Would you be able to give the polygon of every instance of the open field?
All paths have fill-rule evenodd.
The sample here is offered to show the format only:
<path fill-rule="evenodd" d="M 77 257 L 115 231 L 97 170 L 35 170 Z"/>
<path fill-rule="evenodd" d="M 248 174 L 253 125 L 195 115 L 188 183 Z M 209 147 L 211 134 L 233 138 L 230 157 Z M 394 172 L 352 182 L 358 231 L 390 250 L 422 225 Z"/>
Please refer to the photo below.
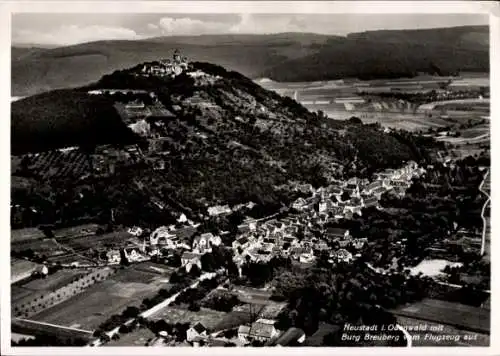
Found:
<path fill-rule="evenodd" d="M 239 300 L 244 303 L 259 304 L 263 305 L 275 303 L 269 299 L 272 294 L 270 291 L 263 290 L 255 288 L 239 286 L 235 286 L 231 292 L 238 296 Z"/>
<path fill-rule="evenodd" d="M 489 335 L 485 334 L 461 330 L 452 326 L 420 320 L 417 318 L 410 318 L 401 316 L 397 316 L 398 324 L 409 328 L 426 325 L 427 331 L 413 331 L 408 330 L 409 334 L 412 335 L 412 346 L 428 347 L 441 346 L 488 346 L 490 341 Z M 439 336 L 445 336 L 451 334 L 454 338 L 451 340 L 438 339 Z M 433 331 L 429 331 L 432 327 Z"/>
<path fill-rule="evenodd" d="M 69 265 L 76 262 L 77 263 L 81 266 L 82 265 L 92 265 L 96 262 L 89 258 L 84 258 L 86 257 L 73 253 L 64 253 L 66 254 L 50 257 L 47 260 L 47 262 L 52 263 L 60 263 L 63 265 Z"/>
<path fill-rule="evenodd" d="M 108 245 L 121 244 L 126 241 L 134 237 L 125 231 L 117 231 L 115 232 L 99 235 L 84 236 L 62 241 L 61 243 L 68 247 L 72 248 L 76 251 L 87 250 L 90 248 L 97 249 Z"/>
<path fill-rule="evenodd" d="M 472 144 L 472 143 L 476 144 L 485 143 L 489 144 L 490 140 L 490 134 L 491 133 L 487 132 L 480 135 L 471 138 L 455 137 L 446 137 L 448 136 L 436 138 L 438 139 L 438 140 L 447 142 L 448 143 L 456 145 Z"/>
<path fill-rule="evenodd" d="M 222 319 L 214 328 L 215 331 L 221 330 L 225 330 L 229 329 L 236 328 L 240 325 L 250 323 L 252 320 L 252 316 L 262 311 L 263 307 L 259 305 L 253 305 L 251 309 L 249 304 L 245 304 L 245 305 L 234 308 L 232 312 L 226 313 Z"/>
<path fill-rule="evenodd" d="M 19 252 L 30 249 L 40 254 L 44 254 L 47 256 L 53 256 L 66 253 L 66 250 L 53 239 L 45 239 L 41 240 L 29 240 L 18 242 L 11 244 L 11 251 Z"/>
<path fill-rule="evenodd" d="M 465 330 L 488 334 L 490 333 L 490 314 L 489 310 L 465 305 L 457 303 L 453 303 L 435 299 L 425 299 L 422 301 L 396 309 L 392 313 L 398 316 L 402 316 L 432 322 L 448 325 Z"/>
<path fill-rule="evenodd" d="M 410 273 L 413 275 L 417 275 L 420 271 L 426 276 L 434 277 L 442 274 L 443 269 L 447 266 L 454 267 L 462 265 L 461 263 L 456 263 L 441 259 L 434 259 L 430 260 L 424 260 L 416 266 L 412 268 Z"/>
<path fill-rule="evenodd" d="M 62 338 L 81 338 L 85 340 L 90 340 L 92 335 L 90 330 L 84 330 L 76 328 L 75 329 L 71 328 L 61 327 L 57 325 L 53 325 L 49 323 L 39 323 L 33 320 L 29 320 L 17 318 L 13 318 L 11 322 L 11 327 L 13 332 L 21 333 L 26 334 L 37 336 L 47 335 L 56 336 Z"/>
<path fill-rule="evenodd" d="M 200 311 L 194 312 L 183 308 L 173 307 L 169 306 L 154 314 L 155 315 L 149 319 L 154 320 L 159 320 L 163 319 L 168 323 L 184 323 L 188 322 L 192 324 L 199 322 L 204 325 L 208 329 L 213 330 L 224 318 L 229 313 L 221 312 L 206 308 L 201 308 Z"/>
<path fill-rule="evenodd" d="M 25 242 L 33 240 L 44 239 L 45 235 L 40 229 L 36 228 L 26 228 L 24 229 L 17 229 L 11 230 L 11 235 L 10 239 L 11 243 L 16 243 Z"/>
<path fill-rule="evenodd" d="M 51 308 L 47 309 L 33 317 L 34 320 L 42 321 L 65 326 L 77 325 L 82 328 L 93 330 L 112 315 L 121 313 L 128 306 L 139 306 L 143 299 L 155 295 L 158 290 L 166 286 L 166 281 L 167 277 L 153 273 L 137 270 L 133 266 L 119 271 L 114 275 L 108 279 L 100 283 L 95 284 L 82 293 L 77 295 L 70 299 Z"/>
<path fill-rule="evenodd" d="M 419 106 L 417 110 L 433 110 L 436 108 L 472 108 L 482 110 L 489 111 L 490 99 L 458 99 L 454 100 L 439 101 L 425 104 Z"/>
<path fill-rule="evenodd" d="M 95 234 L 99 227 L 99 225 L 95 224 L 84 224 L 76 226 L 73 227 L 61 228 L 54 231 L 54 237 L 59 240 L 60 239 L 64 239 L 82 237 L 95 235 Z"/>
<path fill-rule="evenodd" d="M 68 284 L 77 279 L 81 276 L 85 275 L 89 273 L 89 271 L 83 270 L 75 270 L 68 269 L 64 270 L 60 270 L 53 274 L 46 277 L 47 278 L 33 280 L 28 283 L 23 285 L 22 287 L 27 289 L 39 291 L 42 290 L 47 291 L 56 290 Z"/>
<path fill-rule="evenodd" d="M 487 73 L 464 73 L 461 77 L 445 77 L 421 76 L 413 78 L 403 78 L 399 79 L 363 81 L 351 79 L 318 82 L 286 83 L 271 81 L 262 81 L 258 83 L 265 88 L 275 91 L 282 95 L 292 97 L 311 111 L 323 110 L 331 119 L 345 120 L 353 116 L 359 117 L 365 123 L 379 122 L 384 126 L 398 129 L 415 130 L 425 130 L 431 127 L 449 126 L 449 122 L 439 119 L 443 113 L 454 119 L 468 119 L 483 116 L 489 112 L 489 99 L 470 99 L 454 100 L 425 104 L 418 107 L 416 104 L 393 98 L 384 98 L 377 96 L 377 92 L 414 92 L 435 90 L 439 89 L 440 84 L 450 80 L 451 84 L 448 90 L 465 90 L 469 84 L 474 90 L 479 86 L 489 87 L 489 77 Z M 368 97 L 359 95 L 360 92 L 374 92 Z M 424 113 L 433 115 L 429 117 Z"/>
<path fill-rule="evenodd" d="M 35 263 L 28 260 L 11 258 L 11 283 L 17 282 L 27 277 L 42 265 Z"/>
<path fill-rule="evenodd" d="M 484 135 L 490 132 L 490 127 L 485 125 L 480 125 L 482 126 L 473 127 L 468 129 L 462 130 L 460 130 L 460 136 L 463 138 L 469 138 L 469 139 Z"/>

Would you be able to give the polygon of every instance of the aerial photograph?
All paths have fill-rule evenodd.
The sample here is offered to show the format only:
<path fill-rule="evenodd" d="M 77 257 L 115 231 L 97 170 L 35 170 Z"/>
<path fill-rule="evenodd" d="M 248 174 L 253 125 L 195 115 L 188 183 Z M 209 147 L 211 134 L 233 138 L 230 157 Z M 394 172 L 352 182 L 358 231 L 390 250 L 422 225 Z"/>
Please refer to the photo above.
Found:
<path fill-rule="evenodd" d="M 23 12 L 11 14 L 10 197 L 10 345 L 11 349 L 48 346 L 113 347 L 490 347 L 490 26 L 488 14 L 455 14 L 450 6 L 449 13 L 432 14 L 284 13 L 97 13 Z"/>

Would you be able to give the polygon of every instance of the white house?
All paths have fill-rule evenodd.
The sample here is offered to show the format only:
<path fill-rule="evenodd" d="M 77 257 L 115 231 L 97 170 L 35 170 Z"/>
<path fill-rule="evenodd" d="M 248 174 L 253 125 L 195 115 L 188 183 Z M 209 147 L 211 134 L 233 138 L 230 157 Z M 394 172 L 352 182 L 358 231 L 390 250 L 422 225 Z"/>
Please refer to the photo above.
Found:
<path fill-rule="evenodd" d="M 202 254 L 213 251 L 212 250 L 212 246 L 219 246 L 222 242 L 221 238 L 219 236 L 215 236 L 211 233 L 205 233 L 201 235 L 194 238 L 192 248 L 194 252 L 197 252 Z"/>
<path fill-rule="evenodd" d="M 186 335 L 186 341 L 191 342 L 200 337 L 207 337 L 207 329 L 199 322 L 198 322 L 187 330 Z"/>
<path fill-rule="evenodd" d="M 119 263 L 121 259 L 120 252 L 116 250 L 111 250 L 106 253 L 106 258 L 107 256 L 108 263 L 114 264 L 115 263 Z"/>
<path fill-rule="evenodd" d="M 202 255 L 198 253 L 188 252 L 184 252 L 182 256 L 181 257 L 181 265 L 186 268 L 186 272 L 189 272 L 194 265 L 197 265 L 201 270 L 201 261 L 200 259 Z"/>
<path fill-rule="evenodd" d="M 304 198 L 299 198 L 292 204 L 292 208 L 296 209 L 297 210 L 302 210 L 307 204 L 307 203 Z"/>
<path fill-rule="evenodd" d="M 240 248 L 244 249 L 249 246 L 249 240 L 247 236 L 244 236 L 232 242 L 232 248 L 236 250 L 237 249 L 240 247 Z"/>
<path fill-rule="evenodd" d="M 353 258 L 352 254 L 346 250 L 344 249 L 339 249 L 330 256 L 335 259 L 340 262 L 340 261 L 347 262 L 351 262 Z"/>
<path fill-rule="evenodd" d="M 142 235 L 143 231 L 140 227 L 135 226 L 130 228 L 129 228 L 127 232 L 130 234 L 138 237 Z"/>
<path fill-rule="evenodd" d="M 208 208 L 208 212 L 210 216 L 216 216 L 224 214 L 230 214 L 232 211 L 228 205 L 223 205 L 225 206 L 216 206 L 210 207 Z"/>
<path fill-rule="evenodd" d="M 354 239 L 351 241 L 355 249 L 361 249 L 367 241 L 367 238 L 356 238 L 358 239 Z"/>
<path fill-rule="evenodd" d="M 315 259 L 315 257 L 313 253 L 304 253 L 299 256 L 299 262 L 304 263 L 310 263 L 314 261 Z"/>
<path fill-rule="evenodd" d="M 249 335 L 251 327 L 252 326 L 244 325 L 240 325 L 238 329 L 238 339 L 243 343 L 249 343 Z"/>
<path fill-rule="evenodd" d="M 128 261 L 133 262 L 144 260 L 144 256 L 143 255 L 139 253 L 138 249 L 133 248 L 131 249 L 124 249 L 125 257 L 126 257 Z"/>
<path fill-rule="evenodd" d="M 266 319 L 259 319 L 252 324 L 249 333 L 249 339 L 261 341 L 266 342 L 278 336 L 279 332 L 274 326 L 275 322 L 274 320 Z"/>
<path fill-rule="evenodd" d="M 176 245 L 178 238 L 168 227 L 162 226 L 158 228 L 150 235 L 150 243 L 152 246 L 155 245 L 166 245 L 172 248 L 174 248 Z"/>

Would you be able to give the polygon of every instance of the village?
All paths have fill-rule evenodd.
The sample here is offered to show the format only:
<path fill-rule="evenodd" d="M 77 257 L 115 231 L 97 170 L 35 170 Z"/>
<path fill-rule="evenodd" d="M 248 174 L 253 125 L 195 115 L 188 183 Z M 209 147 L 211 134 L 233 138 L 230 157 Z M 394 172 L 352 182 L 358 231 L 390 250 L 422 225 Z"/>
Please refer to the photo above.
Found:
<path fill-rule="evenodd" d="M 34 335 L 52 333 L 59 336 L 65 333 L 68 340 L 83 339 L 88 346 L 110 345 L 167 346 L 288 346 L 297 344 L 320 346 L 325 333 L 331 332 L 331 324 L 306 338 L 304 331 L 293 327 L 280 331 L 276 326 L 278 313 L 286 306 L 285 302 L 272 300 L 271 286 L 257 287 L 233 283 L 233 278 L 244 278 L 248 264 L 268 265 L 277 260 L 287 260 L 297 267 L 305 269 L 312 267 L 326 256 L 328 266 L 348 265 L 365 256 L 370 236 L 353 235 L 342 222 L 362 217 L 367 209 L 383 211 L 382 196 L 387 194 L 403 199 L 415 180 L 426 174 L 427 169 L 410 160 L 403 167 L 376 172 L 371 179 L 353 177 L 343 180 L 327 176 L 328 185 L 316 188 L 303 182 L 289 181 L 284 187 L 274 186 L 300 196 L 289 205 L 268 216 L 256 218 L 247 213 L 258 204 L 250 201 L 234 205 L 202 203 L 204 211 L 193 214 L 182 212 L 182 205 L 172 199 L 161 199 L 150 182 L 137 178 L 131 188 L 146 191 L 151 204 L 161 213 L 172 212 L 176 222 L 166 224 L 104 227 L 94 223 L 64 228 L 30 228 L 12 231 L 11 268 L 13 329 L 18 339 L 28 339 Z M 91 153 L 91 175 L 83 164 L 79 168 L 80 180 L 92 175 L 98 177 L 111 177 L 120 169 L 144 163 L 159 175 L 167 169 L 165 157 L 182 145 L 168 145 L 170 135 L 163 120 L 173 120 L 182 109 L 177 103 L 168 109 L 159 102 L 154 92 L 119 89 L 89 90 L 88 95 L 110 95 L 116 98 L 115 106 L 122 119 L 132 131 L 146 139 L 148 146 L 126 145 L 118 149 L 112 146 L 99 146 Z M 172 58 L 144 64 L 134 72 L 135 77 L 175 77 L 186 73 L 195 80 L 195 86 L 207 84 L 217 80 L 217 76 L 206 75 L 201 71 L 191 72 L 189 61 L 176 50 Z M 431 256 L 447 254 L 446 244 L 467 245 L 479 251 L 477 235 L 467 240 L 472 233 L 463 229 L 456 233 L 462 240 L 437 242 L 430 248 Z M 234 215 L 243 215 L 242 223 L 234 224 L 232 231 L 217 228 L 209 232 L 205 223 L 227 219 Z M 214 104 L 198 95 L 189 99 L 192 105 L 203 108 Z M 391 273 L 390 269 L 376 268 L 367 263 L 368 267 L 377 273 Z M 114 306 L 98 304 L 107 297 Z M 196 139 L 206 139 L 202 132 L 196 131 Z M 236 268 L 236 277 L 229 272 L 230 265 Z M 53 160 L 53 155 L 42 156 L 44 160 Z M 115 212 L 110 209 L 111 222 Z"/>
<path fill-rule="evenodd" d="M 26 256 L 13 259 L 13 301 L 12 308 L 13 316 L 26 319 L 42 314 L 80 294 L 96 283 L 103 283 L 121 272 L 114 270 L 124 264 L 140 266 L 151 261 L 170 261 L 173 256 L 180 255 L 178 271 L 189 274 L 194 270 L 203 271 L 202 259 L 205 254 L 210 254 L 215 247 L 229 249 L 241 277 L 243 265 L 250 262 L 266 263 L 275 257 L 290 258 L 294 263 L 305 267 L 313 265 L 319 253 L 328 252 L 328 263 L 349 263 L 362 255 L 358 252 L 367 243 L 367 238 L 353 238 L 347 229 L 331 226 L 340 220 L 362 215 L 364 208 L 384 209 L 379 204 L 380 196 L 389 190 L 402 197 L 410 186 L 413 178 L 426 172 L 414 162 L 409 162 L 401 169 L 388 169 L 375 175 L 372 182 L 355 178 L 344 181 L 336 181 L 327 186 L 315 189 L 309 184 L 292 184 L 295 190 L 309 194 L 309 198 L 298 198 L 279 218 L 271 217 L 256 220 L 248 217 L 239 225 L 235 240 L 228 246 L 224 246 L 223 239 L 228 232 L 214 233 L 199 233 L 197 229 L 200 225 L 181 214 L 175 225 L 161 226 L 150 233 L 144 228 L 137 226 L 127 228 L 122 232 L 100 235 L 107 243 L 103 246 L 98 240 L 100 236 L 85 250 L 77 247 L 79 239 L 89 241 L 96 226 L 89 226 L 55 233 L 55 239 L 40 239 L 37 244 L 55 244 L 60 250 L 53 248 L 44 261 L 37 263 Z M 281 333 L 274 328 L 272 319 L 261 318 L 251 324 L 241 324 L 237 338 L 244 344 L 256 340 L 263 342 L 277 342 L 279 335 L 296 340 L 306 338 L 302 331 L 292 330 Z M 194 323 L 186 333 L 189 344 L 198 344 L 212 338 L 201 323 Z M 205 219 L 224 216 L 255 204 L 251 203 L 231 207 L 227 205 L 208 207 Z M 39 278 L 48 281 L 55 277 L 56 290 L 52 289 L 46 292 L 38 288 L 38 293 L 26 295 L 30 285 L 36 283 Z M 28 243 L 35 251 L 35 260 L 40 261 L 40 254 L 46 252 L 42 246 L 38 251 Z M 149 268 L 162 271 L 161 264 L 155 263 Z M 219 271 L 213 278 L 218 280 L 221 276 Z M 221 288 L 222 278 L 217 284 Z M 17 241 L 22 247 L 23 241 Z M 66 279 L 70 284 L 64 285 Z"/>

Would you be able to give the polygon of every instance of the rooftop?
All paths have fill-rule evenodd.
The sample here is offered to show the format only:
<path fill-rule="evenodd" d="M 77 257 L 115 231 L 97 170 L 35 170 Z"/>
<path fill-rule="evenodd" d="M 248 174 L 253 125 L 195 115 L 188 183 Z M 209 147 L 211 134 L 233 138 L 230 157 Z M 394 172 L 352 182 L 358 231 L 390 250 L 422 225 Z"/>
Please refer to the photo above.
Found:
<path fill-rule="evenodd" d="M 201 333 L 207 330 L 200 322 L 199 322 L 192 326 L 192 327 L 196 332 L 200 334 Z"/>

